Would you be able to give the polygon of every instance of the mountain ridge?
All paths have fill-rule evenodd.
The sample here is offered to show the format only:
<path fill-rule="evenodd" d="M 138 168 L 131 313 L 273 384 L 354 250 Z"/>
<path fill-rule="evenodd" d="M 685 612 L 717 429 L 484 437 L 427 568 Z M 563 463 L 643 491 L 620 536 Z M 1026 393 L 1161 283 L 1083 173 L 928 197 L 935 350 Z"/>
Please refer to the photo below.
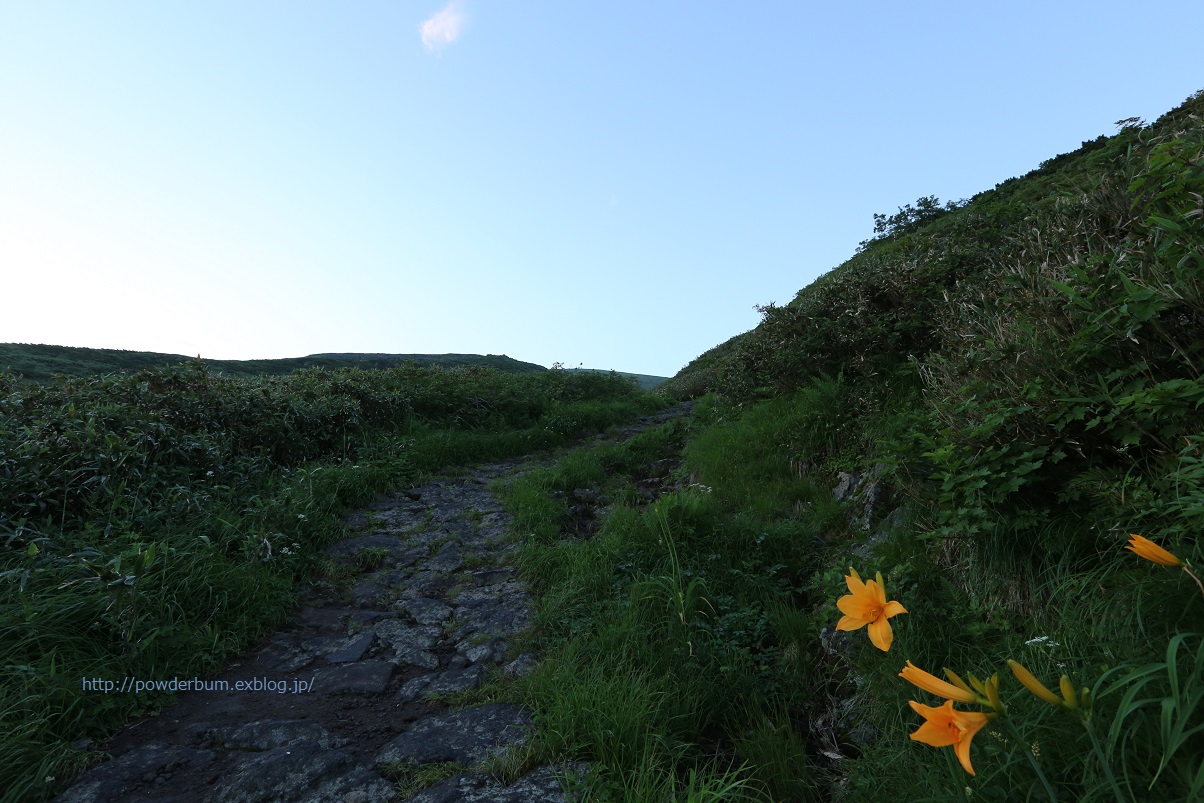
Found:
<path fill-rule="evenodd" d="M 84 376 L 119 371 L 135 371 L 200 361 L 215 371 L 232 376 L 278 376 L 313 368 L 336 370 L 347 368 L 385 369 L 413 362 L 423 366 L 451 368 L 472 366 L 487 367 L 511 373 L 532 373 L 550 370 L 544 366 L 515 359 L 506 355 L 449 353 L 437 354 L 347 353 L 317 353 L 301 357 L 245 360 L 215 360 L 176 354 L 42 344 L 0 343 L 0 371 L 9 371 L 29 381 L 47 382 L 57 375 Z M 619 375 L 633 377 L 641 387 L 651 388 L 667 378 L 617 371 Z M 594 371 L 600 369 L 573 369 Z"/>

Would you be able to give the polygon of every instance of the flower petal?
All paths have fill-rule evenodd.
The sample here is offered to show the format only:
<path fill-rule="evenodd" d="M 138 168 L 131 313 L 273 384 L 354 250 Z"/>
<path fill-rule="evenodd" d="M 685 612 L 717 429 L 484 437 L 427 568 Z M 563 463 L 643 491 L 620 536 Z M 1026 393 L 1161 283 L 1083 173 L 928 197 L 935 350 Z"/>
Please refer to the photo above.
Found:
<path fill-rule="evenodd" d="M 991 715 L 971 712 L 955 712 L 955 720 L 961 732 L 955 747 L 955 752 L 962 766 L 968 774 L 975 775 L 970 758 L 970 746 L 974 735 L 987 723 Z"/>
<path fill-rule="evenodd" d="M 1141 557 L 1152 562 L 1167 566 L 1178 566 L 1183 565 L 1184 561 L 1148 539 L 1136 534 L 1131 534 L 1131 540 L 1125 548 L 1135 553 Z"/>
<path fill-rule="evenodd" d="M 850 566 L 850 574 L 846 576 L 846 584 L 850 592 L 855 596 L 861 596 L 865 594 L 865 584 L 855 570 Z"/>
<path fill-rule="evenodd" d="M 849 631 L 859 629 L 867 624 L 866 620 L 857 616 L 845 615 L 838 623 L 836 627 L 837 631 Z"/>
<path fill-rule="evenodd" d="M 1016 678 L 1032 693 L 1049 704 L 1059 707 L 1063 705 L 1063 700 L 1038 681 L 1034 675 L 1022 665 L 1009 658 L 1008 664 Z"/>
<path fill-rule="evenodd" d="M 976 775 L 971 763 L 970 754 L 971 738 L 973 734 L 968 734 L 959 739 L 955 745 L 955 753 L 964 770 L 972 776 Z"/>
<path fill-rule="evenodd" d="M 868 621 L 873 618 L 870 614 L 877 606 L 871 601 L 864 599 L 866 598 L 852 595 L 845 595 L 837 600 L 837 606 L 839 610 L 846 614 L 860 617 Z"/>
<path fill-rule="evenodd" d="M 869 637 L 874 646 L 884 651 L 889 651 L 891 645 L 893 641 L 893 632 L 887 618 L 883 616 L 869 623 L 868 628 Z"/>
<path fill-rule="evenodd" d="M 972 694 L 973 690 L 970 687 L 961 677 L 951 670 L 945 667 L 944 671 L 951 683 L 966 692 Z"/>
<path fill-rule="evenodd" d="M 951 701 L 940 707 L 932 707 L 923 705 L 914 701 L 909 701 L 909 705 L 926 720 L 915 733 L 910 734 L 911 739 L 935 747 L 943 747 L 955 744 L 956 740 L 949 727 L 951 719 Z"/>
<path fill-rule="evenodd" d="M 900 676 L 919 688 L 947 699 L 965 703 L 979 703 L 979 698 L 973 691 L 950 684 L 915 666 L 908 660 L 907 665 L 901 672 Z"/>
<path fill-rule="evenodd" d="M 883 616 L 889 618 L 900 614 L 907 613 L 906 609 L 898 601 L 893 601 L 886 603 L 886 604 L 883 610 Z"/>

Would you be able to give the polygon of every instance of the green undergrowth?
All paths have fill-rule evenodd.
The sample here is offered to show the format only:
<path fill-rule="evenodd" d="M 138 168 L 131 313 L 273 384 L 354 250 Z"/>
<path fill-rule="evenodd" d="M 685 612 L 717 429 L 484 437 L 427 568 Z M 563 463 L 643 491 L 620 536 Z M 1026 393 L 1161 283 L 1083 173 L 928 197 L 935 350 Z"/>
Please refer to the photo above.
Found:
<path fill-rule="evenodd" d="M 92 751 L 120 724 L 165 702 L 167 692 L 120 693 L 124 680 L 192 679 L 212 673 L 290 612 L 297 587 L 329 570 L 323 548 L 346 534 L 343 514 L 386 490 L 418 483 L 432 473 L 474 461 L 506 458 L 561 446 L 665 405 L 619 377 L 558 371 L 514 375 L 483 368 L 309 371 L 282 378 L 240 379 L 219 377 L 197 365 L 32 386 L 0 374 L 0 579 L 0 776 L 4 800 L 38 800 L 93 758 Z"/>
<path fill-rule="evenodd" d="M 536 711 L 538 729 L 532 761 L 589 760 L 584 792 L 588 800 L 817 800 L 815 769 L 799 733 L 806 714 L 800 703 L 810 670 L 795 645 L 799 625 L 774 611 L 795 599 L 804 580 L 814 571 L 809 546 L 819 522 L 785 521 L 726 499 L 711 486 L 730 465 L 718 452 L 694 458 L 687 449 L 686 463 L 665 480 L 668 492 L 650 503 L 632 490 L 652 467 L 675 458 L 695 430 L 680 423 L 639 435 L 626 443 L 577 450 L 553 469 L 529 473 L 508 485 L 503 497 L 525 539 L 518 565 L 538 600 L 531 645 L 545 653 L 542 664 L 523 685 L 523 694 Z M 564 537 L 569 518 L 567 502 L 575 488 L 597 486 L 608 511 L 599 529 L 585 537 Z M 820 496 L 796 477 L 764 484 L 763 508 L 776 511 L 780 494 L 796 501 Z M 729 439 L 727 446 L 739 447 L 747 433 Z"/>

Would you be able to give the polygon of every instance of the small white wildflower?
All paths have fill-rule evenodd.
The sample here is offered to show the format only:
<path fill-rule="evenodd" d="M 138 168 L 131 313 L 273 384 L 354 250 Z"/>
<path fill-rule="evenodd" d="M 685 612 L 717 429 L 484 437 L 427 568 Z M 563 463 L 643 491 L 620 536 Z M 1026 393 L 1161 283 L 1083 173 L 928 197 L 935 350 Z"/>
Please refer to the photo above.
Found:
<path fill-rule="evenodd" d="M 1029 640 L 1025 642 L 1026 646 L 1040 645 L 1044 646 L 1055 647 L 1061 646 L 1060 643 L 1051 640 L 1049 636 L 1041 636 Z"/>

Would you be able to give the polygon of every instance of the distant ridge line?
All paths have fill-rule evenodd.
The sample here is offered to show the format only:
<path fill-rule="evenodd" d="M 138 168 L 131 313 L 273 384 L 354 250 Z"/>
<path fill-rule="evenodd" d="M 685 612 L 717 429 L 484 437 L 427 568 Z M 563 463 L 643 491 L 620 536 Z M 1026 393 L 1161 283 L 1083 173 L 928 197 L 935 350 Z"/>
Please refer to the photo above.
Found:
<path fill-rule="evenodd" d="M 423 366 L 440 366 L 446 368 L 473 366 L 489 367 L 512 373 L 531 373 L 547 371 L 546 367 L 501 355 L 460 354 L 320 353 L 299 357 L 250 360 L 217 360 L 176 354 L 40 344 L 0 343 L 0 371 L 6 371 L 33 382 L 46 382 L 58 375 L 81 377 L 116 372 L 133 372 L 189 363 L 199 359 L 212 370 L 225 375 L 245 377 L 286 375 L 297 370 L 316 368 L 335 370 L 346 368 L 387 368 L 399 366 L 411 361 Z M 635 378 L 640 387 L 651 388 L 667 378 L 622 372 L 615 373 Z M 569 370 L 595 370 L 582 368 Z"/>

